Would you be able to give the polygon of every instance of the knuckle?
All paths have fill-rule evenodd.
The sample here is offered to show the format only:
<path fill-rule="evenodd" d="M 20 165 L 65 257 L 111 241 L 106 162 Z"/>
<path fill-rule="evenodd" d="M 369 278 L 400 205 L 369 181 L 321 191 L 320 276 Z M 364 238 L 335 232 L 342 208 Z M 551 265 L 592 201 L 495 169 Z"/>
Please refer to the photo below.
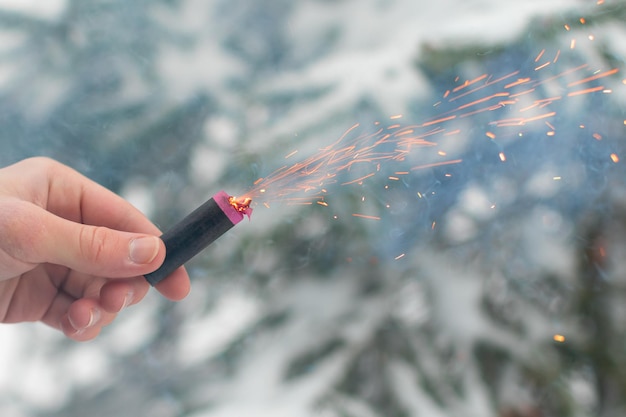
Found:
<path fill-rule="evenodd" d="M 86 226 L 81 229 L 79 236 L 79 242 L 80 254 L 87 262 L 97 263 L 103 260 L 106 255 L 107 242 L 110 234 L 109 230 L 104 227 L 96 226 Z"/>

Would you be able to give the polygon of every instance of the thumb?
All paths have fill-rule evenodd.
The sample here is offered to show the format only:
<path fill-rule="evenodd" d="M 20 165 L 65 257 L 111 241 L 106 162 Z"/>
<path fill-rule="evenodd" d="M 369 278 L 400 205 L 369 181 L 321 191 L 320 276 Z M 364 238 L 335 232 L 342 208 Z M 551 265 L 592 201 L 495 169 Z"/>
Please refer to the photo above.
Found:
<path fill-rule="evenodd" d="M 143 275 L 157 269 L 163 261 L 165 256 L 165 246 L 161 239 L 153 235 L 119 231 L 99 226 L 86 225 L 70 221 L 54 215 L 43 209 L 34 217 L 39 223 L 39 227 L 35 227 L 37 236 L 29 242 L 25 242 L 31 247 L 28 261 L 35 263 L 47 262 L 65 266 L 80 272 L 113 278 L 130 277 Z"/>

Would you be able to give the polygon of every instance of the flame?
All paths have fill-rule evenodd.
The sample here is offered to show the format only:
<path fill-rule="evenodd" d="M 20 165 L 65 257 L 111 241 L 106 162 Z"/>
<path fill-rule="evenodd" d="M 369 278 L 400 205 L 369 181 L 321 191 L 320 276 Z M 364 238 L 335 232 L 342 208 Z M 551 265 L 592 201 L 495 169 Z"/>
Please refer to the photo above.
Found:
<path fill-rule="evenodd" d="M 252 203 L 252 199 L 249 197 L 240 197 L 230 196 L 228 199 L 229 204 L 236 210 L 241 213 L 248 214 L 250 210 L 250 204 Z"/>

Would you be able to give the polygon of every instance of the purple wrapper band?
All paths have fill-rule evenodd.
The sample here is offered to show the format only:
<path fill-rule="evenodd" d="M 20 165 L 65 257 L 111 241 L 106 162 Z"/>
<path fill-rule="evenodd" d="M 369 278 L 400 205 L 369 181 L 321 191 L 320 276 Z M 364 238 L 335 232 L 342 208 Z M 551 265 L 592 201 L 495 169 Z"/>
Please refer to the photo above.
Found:
<path fill-rule="evenodd" d="M 235 209 L 230 203 L 229 200 L 230 196 L 224 191 L 220 191 L 213 196 L 213 198 L 219 207 L 234 225 L 242 221 L 244 217 L 244 214 Z"/>

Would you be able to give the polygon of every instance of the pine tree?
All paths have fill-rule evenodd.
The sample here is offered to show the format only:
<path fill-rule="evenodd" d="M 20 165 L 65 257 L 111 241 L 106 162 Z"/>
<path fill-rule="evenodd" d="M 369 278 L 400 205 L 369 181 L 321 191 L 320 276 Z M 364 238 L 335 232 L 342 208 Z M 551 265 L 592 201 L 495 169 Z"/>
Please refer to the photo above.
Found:
<path fill-rule="evenodd" d="M 471 101 L 446 102 L 444 93 L 484 74 L 494 78 L 520 71 L 512 80 L 537 76 L 537 57 L 544 53 L 551 63 L 532 100 L 545 100 L 554 117 L 520 127 L 520 135 L 493 135 L 495 114 L 504 119 L 508 108 L 453 121 L 463 133 L 448 157 L 464 162 L 418 170 L 397 182 L 387 178 L 405 167 L 382 164 L 381 173 L 361 185 L 339 186 L 351 178 L 346 171 L 325 199 L 328 205 L 258 207 L 249 224 L 239 226 L 187 265 L 195 284 L 190 300 L 176 306 L 153 296 L 127 313 L 91 349 L 107 366 L 107 376 L 84 385 L 63 372 L 69 361 L 60 360 L 55 371 L 68 391 L 58 410 L 40 410 L 46 416 L 122 415 L 195 416 L 255 415 L 532 417 L 615 416 L 624 414 L 625 372 L 623 294 L 624 167 L 622 73 L 588 83 L 613 90 L 613 94 L 590 94 L 579 100 L 555 100 L 555 92 L 566 93 L 570 77 L 549 77 L 588 63 L 587 74 L 624 66 L 616 39 L 623 39 L 626 2 L 615 3 L 534 19 L 518 38 L 502 42 L 416 45 L 413 72 L 433 88 L 431 93 L 405 92 L 405 123 L 421 124 Z M 201 175 L 204 151 L 223 160 L 214 183 L 241 189 L 285 163 L 284 156 L 295 148 L 314 151 L 332 141 L 357 121 L 364 129 L 390 117 L 386 87 L 406 81 L 393 64 L 372 60 L 387 56 L 373 48 L 370 54 L 341 59 L 353 29 L 348 22 L 329 18 L 307 34 L 307 49 L 292 38 L 302 10 L 328 18 L 350 2 L 280 1 L 258 4 L 240 0 L 221 1 L 209 6 L 193 1 L 132 2 L 95 0 L 71 1 L 58 23 L 7 13 L 0 14 L 3 30 L 26 34 L 24 48 L 4 56 L 4 65 L 20 65 L 31 70 L 0 91 L 2 164 L 39 152 L 62 159 L 117 191 L 137 180 L 153 194 L 155 221 L 166 226 L 201 202 L 215 184 Z M 180 101 L 168 86 L 173 82 L 157 69 L 164 45 L 199 55 L 208 36 L 232 66 L 222 70 L 219 93 L 198 83 L 197 91 Z M 44 357 L 71 357 L 81 350 L 70 342 L 58 341 L 43 350 Z M 212 26 L 186 29 L 176 22 L 190 13 L 206 15 Z M 372 77 L 339 79 L 327 67 L 338 62 L 335 72 L 360 68 Z M 439 156 L 425 148 L 399 166 L 435 161 Z M 380 222 L 350 216 L 365 208 L 377 211 Z M 365 2 L 361 14 L 380 12 L 381 2 Z M 483 87 L 482 97 L 499 92 L 500 85 Z M 587 41 L 569 51 L 571 37 Z M 42 104 L 41 84 L 53 97 Z M 123 337 L 135 329 L 144 336 Z"/>

